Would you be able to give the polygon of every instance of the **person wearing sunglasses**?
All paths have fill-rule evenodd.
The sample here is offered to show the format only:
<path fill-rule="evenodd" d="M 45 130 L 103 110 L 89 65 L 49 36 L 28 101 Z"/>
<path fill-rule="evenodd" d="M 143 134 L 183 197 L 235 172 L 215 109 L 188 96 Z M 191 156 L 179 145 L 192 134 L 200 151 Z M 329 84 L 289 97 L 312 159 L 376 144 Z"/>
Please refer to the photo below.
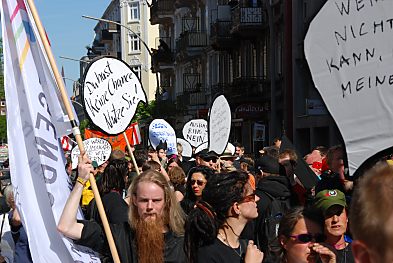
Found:
<path fill-rule="evenodd" d="M 338 190 L 325 190 L 320 192 L 315 196 L 314 203 L 314 207 L 319 210 L 324 219 L 324 233 L 327 238 L 326 243 L 332 246 L 336 249 L 337 255 L 337 261 L 340 262 L 353 263 L 354 259 L 351 247 L 351 239 L 347 236 L 345 234 L 347 230 L 348 220 L 348 215 L 346 199 L 344 193 Z"/>
<path fill-rule="evenodd" d="M 185 248 L 187 259 L 189 263 L 201 262 L 206 263 L 238 263 L 242 262 L 251 263 L 261 263 L 263 259 L 263 254 L 257 247 L 252 240 L 248 241 L 239 237 L 246 224 L 258 216 L 256 201 L 259 199 L 256 195 L 249 182 L 247 174 L 241 171 L 234 171 L 229 173 L 218 173 L 211 177 L 208 181 L 202 195 L 202 199 L 196 203 L 196 207 L 189 213 L 185 226 Z"/>
<path fill-rule="evenodd" d="M 314 209 L 299 207 L 294 207 L 282 218 L 278 231 L 278 244 L 274 248 L 277 258 L 276 262 L 287 263 L 313 263 L 319 260 L 323 263 L 336 263 L 336 256 L 334 252 L 334 249 L 323 243 L 326 238 L 323 233 L 323 220 L 318 212 Z"/>
<path fill-rule="evenodd" d="M 181 205 L 185 213 L 188 214 L 194 208 L 197 201 L 201 199 L 203 190 L 204 190 L 206 184 L 210 177 L 214 175 L 214 171 L 208 167 L 204 166 L 198 166 L 191 169 L 188 174 L 186 185 L 186 189 L 184 197 L 182 201 L 181 200 Z"/>

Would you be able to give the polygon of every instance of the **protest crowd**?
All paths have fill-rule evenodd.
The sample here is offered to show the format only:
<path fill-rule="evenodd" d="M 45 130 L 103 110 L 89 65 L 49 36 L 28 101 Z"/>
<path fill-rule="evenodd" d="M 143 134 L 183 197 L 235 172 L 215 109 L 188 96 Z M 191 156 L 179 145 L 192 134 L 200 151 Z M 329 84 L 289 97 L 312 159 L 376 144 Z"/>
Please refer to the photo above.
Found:
<path fill-rule="evenodd" d="M 276 139 L 274 145 L 261 149 L 255 157 L 244 152 L 244 148 L 240 143 L 230 144 L 221 156 L 205 149 L 193 153 L 192 158 L 182 156 L 182 144 L 177 145 L 178 155 L 167 155 L 164 143 L 150 149 L 132 148 L 138 167 L 134 167 L 127 151 L 113 150 L 108 161 L 95 168 L 86 154 L 80 156 L 77 169 L 70 169 L 70 160 L 66 166 L 73 188 L 58 224 L 58 231 L 78 244 L 89 247 L 98 253 L 102 262 L 113 262 L 89 182 L 90 172 L 95 177 L 121 262 L 353 262 L 389 262 L 392 258 L 392 252 L 389 248 L 393 237 L 391 233 L 392 207 L 390 200 L 392 193 L 393 168 L 389 164 L 390 160 L 381 160 L 357 182 L 345 174 L 344 152 L 342 146 L 317 147 L 304 157 L 300 157 L 293 148 L 286 148 L 280 139 Z M 8 219 L 14 244 L 13 256 L 2 255 L 4 262 L 32 262 L 26 235 L 13 199 L 12 185 L 7 185 L 3 190 L 4 199 L 9 207 Z M 309 187 L 301 183 L 307 175 L 315 178 L 315 185 Z M 80 205 L 84 214 L 84 220 L 77 219 L 77 212 Z M 306 163 L 311 169 L 297 170 L 299 163 Z M 4 214 L 8 209 L 2 208 Z"/>
<path fill-rule="evenodd" d="M 9 166 L 10 174 L 0 174 L 0 211 L 3 216 L 0 231 L 0 262 L 27 263 L 31 262 L 176 263 L 241 263 L 378 263 L 393 262 L 393 155 L 385 155 L 391 148 L 391 128 L 392 109 L 387 106 L 388 97 L 382 94 L 382 88 L 372 90 L 380 100 L 369 100 L 362 76 L 353 90 L 365 92 L 368 102 L 340 100 L 352 93 L 351 84 L 341 85 L 341 93 L 325 97 L 339 106 L 328 108 L 333 117 L 341 114 L 344 120 L 339 127 L 342 134 L 342 145 L 316 146 L 302 157 L 285 134 L 254 152 L 247 152 L 241 142 L 229 143 L 232 121 L 231 108 L 223 93 L 214 98 L 208 113 L 207 119 L 192 119 L 183 126 L 183 139 L 163 118 L 150 121 L 148 142 L 138 140 L 138 123 L 133 119 L 140 102 L 149 103 L 139 78 L 126 62 L 110 56 L 103 56 L 91 61 L 84 74 L 83 107 L 92 125 L 85 129 L 84 141 L 65 92 L 63 81 L 55 65 L 46 34 L 31 2 L 26 9 L 25 0 L 2 0 L 1 9 L 4 50 L 9 158 L 2 166 Z M 331 85 L 332 68 L 338 71 L 338 66 L 324 58 L 320 64 L 310 63 L 311 74 L 316 75 L 316 86 Z M 364 124 L 365 133 L 352 127 L 354 118 L 341 106 L 347 104 L 362 105 L 349 111 L 359 111 L 359 123 Z M 355 3 L 358 13 L 366 6 L 361 0 L 348 1 L 348 9 L 335 1 L 330 7 L 339 9 L 341 16 L 349 15 L 349 3 Z M 306 57 L 309 51 L 318 48 L 313 54 L 321 53 L 319 43 L 305 38 Z M 76 141 L 74 149 L 62 150 L 60 142 L 72 136 Z M 115 147 L 109 137 L 126 140 L 122 147 Z M 349 65 L 350 60 L 341 55 L 340 67 Z M 391 42 L 387 42 L 386 51 L 380 54 L 391 54 Z M 390 61 L 384 56 L 379 56 L 379 62 Z M 361 23 L 360 36 L 367 35 Z M 318 35 L 328 35 L 318 27 Z M 160 42 L 162 51 L 170 49 Z M 58 91 L 63 91 L 61 106 Z M 370 8 L 379 2 L 370 0 Z M 372 134 L 366 134 L 372 129 L 377 131 Z M 383 26 L 374 23 L 374 29 Z M 354 93 L 350 98 L 360 98 Z M 377 114 L 380 107 L 384 114 Z M 366 72 L 368 68 L 358 64 Z"/>

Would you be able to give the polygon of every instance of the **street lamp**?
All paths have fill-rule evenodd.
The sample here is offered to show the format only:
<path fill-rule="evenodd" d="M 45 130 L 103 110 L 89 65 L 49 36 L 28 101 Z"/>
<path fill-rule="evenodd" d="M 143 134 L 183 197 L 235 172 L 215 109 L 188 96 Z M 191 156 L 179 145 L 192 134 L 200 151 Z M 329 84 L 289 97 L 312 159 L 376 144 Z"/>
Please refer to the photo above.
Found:
<path fill-rule="evenodd" d="M 115 21 L 105 19 L 101 18 L 92 17 L 90 16 L 82 15 L 83 18 L 85 18 L 89 19 L 103 22 L 110 23 L 121 26 L 129 31 L 133 34 L 142 42 L 150 56 L 151 58 L 153 55 L 153 54 L 149 48 L 149 47 L 145 41 L 136 33 L 130 28 L 122 24 Z M 156 77 L 156 92 L 160 91 L 159 90 L 159 79 L 158 72 L 155 73 Z M 121 52 L 125 52 L 124 50 Z"/>

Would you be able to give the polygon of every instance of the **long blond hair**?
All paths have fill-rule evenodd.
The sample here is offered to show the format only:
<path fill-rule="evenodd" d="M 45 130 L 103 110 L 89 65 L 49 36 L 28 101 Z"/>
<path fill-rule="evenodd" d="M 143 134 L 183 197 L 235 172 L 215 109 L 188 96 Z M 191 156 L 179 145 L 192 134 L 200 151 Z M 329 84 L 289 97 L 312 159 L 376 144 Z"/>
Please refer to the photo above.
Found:
<path fill-rule="evenodd" d="M 156 171 L 152 170 L 147 170 L 135 178 L 132 183 L 129 189 L 129 195 L 132 199 L 137 193 L 137 188 L 140 182 L 150 182 L 154 183 L 159 186 L 164 190 L 164 197 L 165 203 L 163 219 L 164 223 L 168 225 L 171 231 L 178 235 L 184 235 L 184 229 L 185 215 L 178 202 L 176 196 L 169 183 L 164 176 L 160 173 Z M 130 204 L 129 215 L 129 221 L 130 225 L 134 230 L 136 227 L 136 223 L 139 218 L 139 216 L 136 205 L 131 200 Z"/>

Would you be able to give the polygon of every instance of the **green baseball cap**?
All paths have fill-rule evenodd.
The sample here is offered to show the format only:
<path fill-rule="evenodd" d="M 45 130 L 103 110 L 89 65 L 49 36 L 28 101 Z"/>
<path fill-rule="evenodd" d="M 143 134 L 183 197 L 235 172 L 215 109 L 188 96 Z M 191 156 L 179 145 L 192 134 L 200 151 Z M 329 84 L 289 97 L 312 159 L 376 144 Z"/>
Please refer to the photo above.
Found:
<path fill-rule="evenodd" d="M 321 210 L 324 215 L 328 209 L 332 206 L 335 205 L 339 205 L 345 207 L 347 207 L 347 205 L 344 193 L 338 190 L 325 190 L 318 192 L 314 200 L 314 207 Z"/>

